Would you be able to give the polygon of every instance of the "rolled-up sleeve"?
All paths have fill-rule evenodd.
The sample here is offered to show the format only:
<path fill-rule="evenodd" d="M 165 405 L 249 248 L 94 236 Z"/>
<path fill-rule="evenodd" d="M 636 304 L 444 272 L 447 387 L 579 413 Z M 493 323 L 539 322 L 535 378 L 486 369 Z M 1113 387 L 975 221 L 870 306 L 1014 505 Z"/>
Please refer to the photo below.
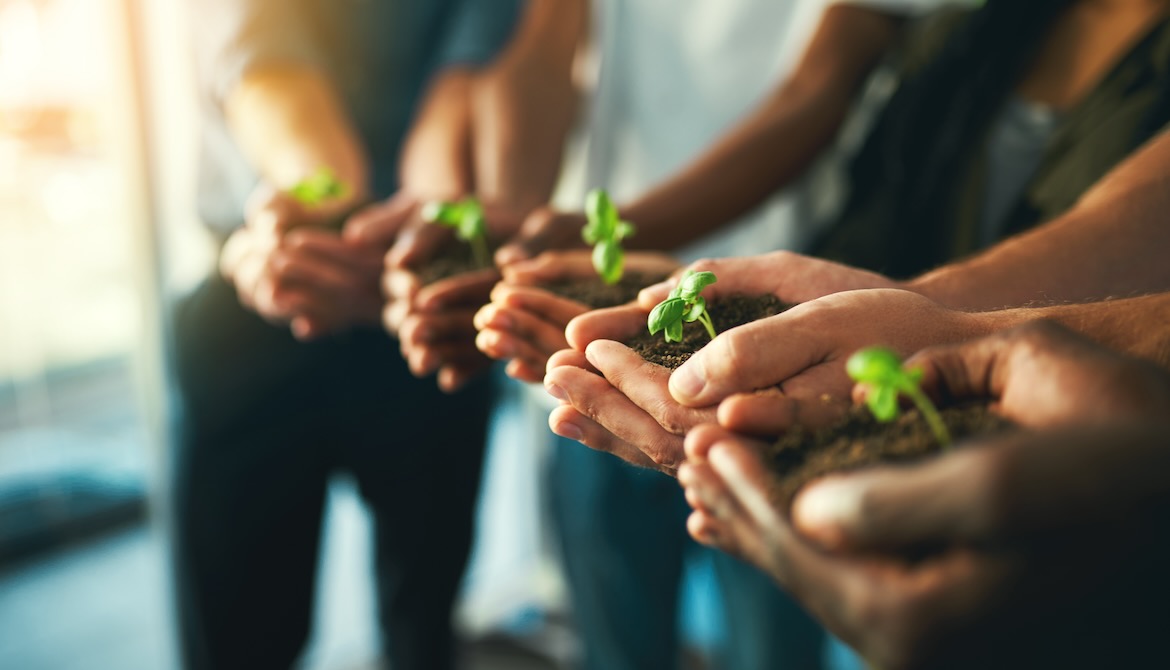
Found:
<path fill-rule="evenodd" d="M 196 62 L 205 93 L 216 103 L 222 102 L 244 73 L 253 68 L 263 65 L 297 63 L 318 66 L 323 62 L 320 47 L 307 19 L 303 4 L 295 0 L 188 0 L 187 7 L 194 29 L 194 42 Z"/>
<path fill-rule="evenodd" d="M 443 68 L 459 65 L 483 65 L 490 61 L 508 41 L 514 30 L 519 15 L 528 0 L 458 0 L 451 5 L 454 16 L 448 25 L 438 56 L 438 67 Z"/>

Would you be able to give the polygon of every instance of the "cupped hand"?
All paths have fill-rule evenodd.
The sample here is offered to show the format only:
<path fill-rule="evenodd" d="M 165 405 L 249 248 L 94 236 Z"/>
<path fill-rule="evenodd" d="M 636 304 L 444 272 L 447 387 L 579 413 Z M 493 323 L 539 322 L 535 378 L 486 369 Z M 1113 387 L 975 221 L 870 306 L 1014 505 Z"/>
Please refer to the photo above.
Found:
<path fill-rule="evenodd" d="M 383 278 L 383 289 L 389 300 L 382 312 L 383 325 L 398 336 L 402 353 L 414 375 L 422 377 L 438 372 L 438 387 L 447 392 L 458 390 L 491 363 L 475 346 L 474 315 L 484 302 L 500 275 L 493 269 L 469 272 L 421 286 L 412 272 L 389 269 Z"/>
<path fill-rule="evenodd" d="M 539 208 L 528 215 L 512 238 L 497 250 L 494 261 L 502 268 L 517 262 L 533 258 L 546 251 L 564 249 L 583 248 L 585 244 L 581 236 L 581 231 L 586 222 L 585 215 L 559 211 L 549 208 Z"/>
<path fill-rule="evenodd" d="M 1165 373 L 1151 363 L 1109 351 L 1053 322 L 1035 321 L 962 345 L 929 348 L 913 356 L 905 365 L 924 369 L 923 388 L 946 403 L 962 400 L 990 400 L 1001 414 L 1023 425 L 1040 428 L 1071 422 L 1113 422 L 1126 419 L 1155 421 L 1164 418 L 1170 419 L 1170 380 Z"/>
<path fill-rule="evenodd" d="M 582 303 L 556 295 L 539 287 L 549 282 L 575 279 L 590 280 L 596 278 L 590 252 L 583 250 L 545 252 L 533 259 L 517 262 L 503 268 L 504 279 L 493 289 L 490 302 L 476 315 L 477 347 L 492 358 L 508 360 L 507 374 L 523 381 L 536 382 L 542 379 L 550 355 L 569 346 L 565 334 L 566 327 L 573 318 L 588 312 L 590 308 Z M 648 274 L 666 274 L 678 264 L 666 255 L 647 253 L 633 253 L 626 256 L 626 271 Z"/>
<path fill-rule="evenodd" d="M 234 285 L 241 303 L 273 323 L 287 324 L 298 339 L 311 339 L 344 330 L 356 325 L 377 323 L 381 300 L 377 282 L 381 267 L 381 253 L 363 246 L 349 244 L 328 226 L 344 213 L 346 204 L 336 203 L 311 207 L 303 205 L 286 194 L 263 186 L 250 200 L 246 224 L 230 236 L 220 256 L 220 271 Z"/>
<path fill-rule="evenodd" d="M 904 356 L 932 344 L 962 341 L 988 332 L 989 322 L 971 314 L 947 309 L 917 294 L 896 289 L 871 289 L 836 293 L 799 305 L 785 312 L 722 333 L 683 364 L 670 376 L 669 389 L 673 399 L 684 406 L 700 408 L 719 404 L 718 422 L 731 430 L 761 435 L 776 435 L 796 422 L 817 426 L 838 417 L 848 406 L 853 383 L 845 373 L 845 360 L 859 348 L 881 344 Z"/>
<path fill-rule="evenodd" d="M 686 441 L 689 458 L 678 475 L 694 510 L 687 527 L 698 541 L 726 550 L 763 568 L 829 629 L 879 667 L 1036 667 L 1056 661 L 1062 667 L 1097 667 L 1120 650 L 1131 651 L 1124 641 L 1157 610 L 1150 590 L 1167 591 L 1162 567 L 1167 555 L 1164 511 L 1170 496 L 1170 453 L 1163 447 L 1170 436 L 1166 427 L 1130 423 L 1011 435 L 982 446 L 963 449 L 919 465 L 878 468 L 814 483 L 797 497 L 790 521 L 767 497 L 767 471 L 748 441 L 714 425 L 693 430 Z M 918 559 L 906 560 L 906 551 L 916 551 Z M 925 559 L 917 549 L 934 547 Z"/>
<path fill-rule="evenodd" d="M 704 290 L 704 295 L 709 298 L 734 295 L 773 295 L 785 302 L 794 304 L 814 300 L 836 292 L 878 288 L 899 288 L 899 283 L 881 275 L 832 262 L 787 251 L 777 251 L 754 256 L 698 260 L 666 281 L 644 289 L 639 296 L 639 301 L 648 311 L 667 297 L 685 270 L 714 272 L 719 281 Z"/>

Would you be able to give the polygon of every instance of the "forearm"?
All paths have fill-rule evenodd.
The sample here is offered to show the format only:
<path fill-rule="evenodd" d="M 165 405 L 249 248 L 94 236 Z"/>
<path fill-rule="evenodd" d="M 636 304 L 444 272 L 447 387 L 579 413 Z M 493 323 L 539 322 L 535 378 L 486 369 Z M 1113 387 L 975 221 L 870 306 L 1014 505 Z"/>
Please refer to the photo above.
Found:
<path fill-rule="evenodd" d="M 908 283 L 907 287 L 946 305 L 960 309 L 977 310 L 1038 303 L 1091 301 L 1170 290 L 1170 267 L 1164 257 L 1170 246 L 1170 227 L 1165 222 L 1166 211 L 1170 211 L 1170 136 L 1162 134 L 1107 176 L 1067 214 L 1032 231 L 1006 241 L 973 258 L 948 265 Z"/>
<path fill-rule="evenodd" d="M 512 40 L 497 60 L 478 77 L 474 94 L 474 156 L 476 191 L 484 200 L 521 209 L 531 208 L 547 202 L 559 176 L 565 140 L 574 122 L 579 99 L 573 76 L 576 56 L 588 33 L 589 4 L 588 0 L 531 0 Z"/>
<path fill-rule="evenodd" d="M 452 199 L 469 193 L 473 188 L 471 169 L 471 112 L 470 93 L 474 75 L 469 69 L 454 67 L 440 73 L 431 84 L 405 142 L 400 163 L 400 181 L 403 190 L 420 199 Z"/>
<path fill-rule="evenodd" d="M 897 33 L 899 21 L 893 16 L 863 8 L 837 5 L 828 9 L 793 75 L 733 129 L 679 173 L 622 208 L 623 216 L 639 225 L 639 234 L 630 241 L 634 247 L 670 249 L 686 244 L 750 211 L 773 193 L 794 181 L 835 137 L 860 86 Z"/>
<path fill-rule="evenodd" d="M 268 66 L 247 71 L 228 93 L 224 104 L 225 114 L 232 133 L 255 169 L 268 181 L 279 188 L 287 188 L 324 167 L 331 169 L 338 178 L 349 186 L 355 200 L 363 199 L 368 191 L 368 168 L 366 155 L 337 91 L 322 72 L 308 65 L 290 64 Z"/>

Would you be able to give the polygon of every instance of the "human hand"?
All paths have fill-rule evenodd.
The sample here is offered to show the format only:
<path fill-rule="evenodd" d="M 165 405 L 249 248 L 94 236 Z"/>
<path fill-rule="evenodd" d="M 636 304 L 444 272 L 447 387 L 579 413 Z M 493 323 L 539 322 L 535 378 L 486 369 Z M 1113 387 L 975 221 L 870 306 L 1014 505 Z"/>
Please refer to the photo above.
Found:
<path fill-rule="evenodd" d="M 481 351 L 494 358 L 508 359 L 507 374 L 522 381 L 537 382 L 543 379 L 550 354 L 569 347 L 564 330 L 571 319 L 590 310 L 589 306 L 540 288 L 551 282 L 577 279 L 589 281 L 596 278 L 589 251 L 583 250 L 545 252 L 533 259 L 517 262 L 503 268 L 504 279 L 492 291 L 492 301 L 476 314 L 475 324 L 478 329 L 477 344 Z M 627 272 L 663 276 L 678 264 L 666 255 L 647 253 L 631 253 L 626 258 Z"/>
<path fill-rule="evenodd" d="M 754 256 L 699 260 L 680 270 L 668 280 L 643 290 L 639 297 L 639 303 L 649 311 L 666 298 L 685 271 L 690 270 L 695 272 L 710 271 L 718 277 L 718 282 L 706 288 L 703 295 L 710 299 L 733 295 L 774 295 L 785 303 L 795 304 L 814 300 L 833 293 L 862 289 L 885 288 L 899 288 L 899 283 L 879 274 L 787 251 L 777 251 Z"/>
<path fill-rule="evenodd" d="M 697 541 L 729 551 L 763 568 L 829 629 L 879 667 L 1101 667 L 1111 665 L 1119 652 L 1142 657 L 1160 629 L 1162 597 L 1151 598 L 1151 589 L 1165 595 L 1165 511 L 1170 492 L 1166 427 L 1128 425 L 1013 435 L 990 445 L 958 450 L 920 465 L 878 468 L 813 484 L 795 500 L 792 523 L 767 498 L 767 473 L 749 442 L 717 426 L 702 426 L 687 435 L 688 460 L 678 473 L 694 511 L 687 526 Z M 921 548 L 934 548 L 924 559 Z"/>
<path fill-rule="evenodd" d="M 583 214 L 556 211 L 550 208 L 543 207 L 533 211 L 526 217 L 514 236 L 497 250 L 495 257 L 496 264 L 503 268 L 519 261 L 531 259 L 546 251 L 564 249 L 584 248 L 585 244 L 581 236 L 582 229 L 587 221 Z"/>
<path fill-rule="evenodd" d="M 377 323 L 381 300 L 378 285 L 382 253 L 359 245 L 348 244 L 329 227 L 353 205 L 347 200 L 332 201 L 314 206 L 303 205 L 285 193 L 262 185 L 253 195 L 249 202 L 245 225 L 230 236 L 220 256 L 220 270 L 224 277 L 235 286 L 240 302 L 274 324 L 288 324 L 295 338 L 306 340 L 341 331 L 355 325 Z"/>
<path fill-rule="evenodd" d="M 672 373 L 668 386 L 673 399 L 683 406 L 699 408 L 718 404 L 718 423 L 734 431 L 757 435 L 777 435 L 797 423 L 813 426 L 823 425 L 840 416 L 847 407 L 853 383 L 845 373 L 845 359 L 862 346 L 884 345 L 903 357 L 928 345 L 961 341 L 992 331 L 995 320 L 947 309 L 915 293 L 890 288 L 840 292 L 798 305 L 784 313 L 723 332 Z"/>
<path fill-rule="evenodd" d="M 998 412 L 1021 425 L 1042 428 L 1069 422 L 1114 422 L 1124 420 L 1158 420 L 1166 416 L 1170 403 L 1170 380 L 1159 368 L 1148 362 L 1123 356 L 1103 348 L 1053 322 L 1033 321 L 963 345 L 934 347 L 921 351 L 906 362 L 906 366 L 924 369 L 923 388 L 946 404 L 972 399 L 989 400 Z M 857 388 L 854 397 L 860 397 L 862 390 Z"/>

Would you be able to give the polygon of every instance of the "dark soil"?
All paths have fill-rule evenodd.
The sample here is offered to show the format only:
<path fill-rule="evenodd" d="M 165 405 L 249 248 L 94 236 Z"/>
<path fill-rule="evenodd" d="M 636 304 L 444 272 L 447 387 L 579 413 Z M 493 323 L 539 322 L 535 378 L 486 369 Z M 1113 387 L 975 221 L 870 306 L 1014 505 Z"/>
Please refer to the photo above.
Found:
<path fill-rule="evenodd" d="M 675 369 L 711 340 L 702 323 L 695 322 L 684 325 L 682 342 L 667 342 L 661 332 L 652 336 L 646 329 L 625 343 L 640 355 L 643 359 L 670 369 Z M 746 296 L 741 295 L 722 298 L 709 302 L 708 311 L 718 333 L 764 318 L 778 314 L 792 307 L 772 295 L 760 296 Z"/>
<path fill-rule="evenodd" d="M 772 492 L 773 500 L 787 507 L 798 490 L 809 481 L 831 473 L 854 470 L 880 463 L 895 463 L 915 460 L 939 452 L 939 446 L 927 424 L 916 409 L 905 410 L 895 422 L 879 423 L 865 407 L 854 407 L 848 416 L 836 424 L 819 430 L 809 430 L 797 427 L 766 448 L 763 455 L 765 462 L 775 475 Z M 955 442 L 969 436 L 994 434 L 1018 429 L 1014 424 L 993 413 L 983 403 L 940 410 Z"/>
<path fill-rule="evenodd" d="M 540 287 L 554 294 L 576 301 L 593 309 L 613 307 L 633 301 L 641 289 L 667 279 L 667 274 L 627 273 L 616 283 L 611 285 L 605 283 L 597 276 L 585 279 L 560 280 L 546 283 Z"/>
<path fill-rule="evenodd" d="M 484 269 L 491 266 L 481 266 L 476 263 L 471 246 L 464 242 L 457 240 L 447 245 L 428 262 L 415 269 L 423 286 L 464 273 Z M 489 243 L 489 253 L 494 253 L 497 245 Z"/>

